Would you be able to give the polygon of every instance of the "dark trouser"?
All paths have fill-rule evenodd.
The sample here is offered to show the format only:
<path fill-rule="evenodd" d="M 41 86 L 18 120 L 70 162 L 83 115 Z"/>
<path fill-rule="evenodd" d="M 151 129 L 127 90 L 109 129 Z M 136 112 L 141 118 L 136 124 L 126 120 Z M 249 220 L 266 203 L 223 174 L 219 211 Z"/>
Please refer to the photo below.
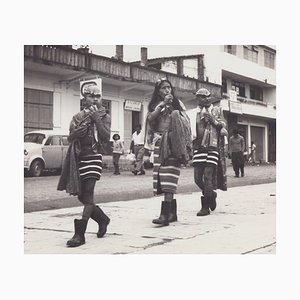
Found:
<path fill-rule="evenodd" d="M 214 185 L 213 184 L 213 177 L 218 167 L 212 164 L 195 164 L 194 167 L 194 180 L 197 185 L 202 191 L 202 192 L 205 197 L 209 197 L 213 196 Z"/>
<path fill-rule="evenodd" d="M 113 153 L 113 163 L 115 171 L 114 174 L 119 174 L 119 161 L 121 154 L 117 153 Z"/>
<path fill-rule="evenodd" d="M 84 205 L 84 207 L 82 215 L 82 219 L 87 220 L 88 220 L 93 212 L 95 206 L 94 199 L 94 191 L 96 180 L 97 179 L 92 178 L 88 178 L 84 180 L 83 180 L 81 184 L 81 190 L 82 188 L 81 194 L 78 198 L 80 202 Z"/>
<path fill-rule="evenodd" d="M 244 175 L 244 156 L 242 151 L 238 151 L 240 152 L 232 152 L 232 161 L 233 169 L 235 173 L 236 176 L 239 176 L 239 171 L 241 171 L 241 175 Z"/>

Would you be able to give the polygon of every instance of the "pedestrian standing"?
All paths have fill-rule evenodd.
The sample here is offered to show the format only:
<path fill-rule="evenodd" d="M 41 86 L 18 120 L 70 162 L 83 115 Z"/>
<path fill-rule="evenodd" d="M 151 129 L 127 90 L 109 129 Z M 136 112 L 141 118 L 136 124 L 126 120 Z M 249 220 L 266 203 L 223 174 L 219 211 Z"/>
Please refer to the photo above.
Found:
<path fill-rule="evenodd" d="M 114 134 L 112 138 L 113 138 L 113 159 L 114 171 L 114 175 L 120 175 L 119 166 L 119 160 L 121 155 L 124 154 L 124 146 L 122 142 L 121 140 L 120 142 L 120 138 L 119 134 Z"/>
<path fill-rule="evenodd" d="M 235 177 L 239 177 L 239 174 L 241 174 L 241 177 L 244 177 L 244 165 L 245 161 L 243 153 L 244 153 L 245 147 L 245 142 L 243 137 L 239 133 L 238 128 L 234 128 L 233 131 L 233 135 L 230 137 L 229 142 L 229 150 L 231 157 L 234 173 L 235 171 Z"/>
<path fill-rule="evenodd" d="M 201 202 L 201 208 L 197 215 L 198 216 L 204 216 L 209 215 L 211 211 L 215 210 L 217 205 L 216 199 L 217 195 L 216 189 L 218 188 L 227 191 L 226 162 L 225 153 L 226 151 L 225 138 L 228 134 L 226 128 L 226 124 L 221 107 L 217 106 L 213 106 L 210 96 L 210 92 L 206 88 L 201 88 L 196 93 L 198 107 L 188 112 L 191 122 L 191 128 L 193 139 L 193 156 L 194 180 L 197 185 L 202 191 Z"/>
<path fill-rule="evenodd" d="M 256 160 L 256 146 L 254 142 L 255 141 L 251 141 L 250 155 L 249 162 L 252 162 L 250 163 L 254 164 Z"/>
<path fill-rule="evenodd" d="M 76 247 L 85 243 L 85 236 L 84 236 L 89 218 L 91 218 L 98 223 L 99 228 L 96 236 L 100 238 L 106 233 L 110 218 L 103 212 L 101 208 L 94 203 L 94 190 L 96 182 L 100 179 L 102 171 L 102 145 L 110 140 L 110 132 L 111 120 L 105 109 L 102 105 L 102 98 L 98 86 L 87 86 L 83 91 L 84 98 L 83 101 L 83 110 L 73 116 L 70 125 L 68 138 L 70 143 L 58 185 L 58 190 L 65 190 L 72 195 L 76 195 L 83 206 L 82 219 L 74 219 L 75 234 L 67 243 L 67 247 Z"/>
<path fill-rule="evenodd" d="M 144 165 L 144 151 L 145 153 L 144 144 L 144 134 L 141 130 L 141 126 L 139 123 L 136 127 L 136 131 L 132 134 L 131 151 L 135 154 L 136 162 L 135 160 L 134 170 L 131 172 L 135 175 L 143 175 L 145 174 Z"/>
<path fill-rule="evenodd" d="M 161 210 L 159 218 L 152 220 L 153 223 L 163 226 L 167 226 L 171 222 L 177 221 L 177 204 L 174 195 L 176 193 L 178 181 L 180 174 L 180 164 L 186 162 L 189 158 L 187 146 L 191 147 L 191 138 L 189 120 L 185 112 L 185 108 L 182 102 L 175 96 L 173 88 L 169 80 L 165 78 L 157 81 L 151 100 L 148 106 L 148 112 L 146 122 L 145 146 L 149 149 L 154 149 L 153 185 L 154 191 L 154 195 L 164 194 L 164 199 L 161 204 Z"/>

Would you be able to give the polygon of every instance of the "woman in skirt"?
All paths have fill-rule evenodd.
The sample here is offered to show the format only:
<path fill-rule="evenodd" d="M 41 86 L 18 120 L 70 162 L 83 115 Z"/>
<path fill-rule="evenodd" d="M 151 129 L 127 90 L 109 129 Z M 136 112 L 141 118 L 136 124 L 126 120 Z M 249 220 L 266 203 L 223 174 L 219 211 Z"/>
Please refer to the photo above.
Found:
<path fill-rule="evenodd" d="M 189 120 L 185 112 L 185 108 L 182 102 L 176 98 L 172 85 L 169 80 L 165 78 L 157 81 L 152 97 L 148 107 L 148 113 L 146 123 L 145 148 L 154 149 L 153 182 L 154 195 L 164 194 L 164 199 L 161 204 L 161 212 L 159 218 L 152 220 L 153 223 L 163 226 L 167 226 L 171 222 L 177 221 L 177 206 L 176 199 L 174 199 L 180 174 L 180 165 L 188 160 L 190 155 L 189 150 L 191 150 L 191 136 Z"/>

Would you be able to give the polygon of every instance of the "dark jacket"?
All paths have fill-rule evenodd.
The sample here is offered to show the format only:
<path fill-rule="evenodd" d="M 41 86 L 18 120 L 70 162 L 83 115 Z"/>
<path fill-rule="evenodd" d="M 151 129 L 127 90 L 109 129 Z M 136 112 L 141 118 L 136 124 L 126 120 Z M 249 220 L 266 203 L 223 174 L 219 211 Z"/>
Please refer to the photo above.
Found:
<path fill-rule="evenodd" d="M 66 190 L 66 192 L 72 195 L 79 196 L 81 195 L 81 185 L 79 172 L 78 165 L 80 159 L 80 155 L 90 154 L 95 153 L 101 153 L 103 148 L 103 144 L 109 141 L 110 137 L 110 128 L 111 122 L 109 114 L 103 114 L 102 116 L 98 114 L 94 116 L 93 121 L 87 114 L 84 110 L 76 114 L 72 119 L 70 126 L 70 135 L 74 129 L 83 122 L 88 122 L 92 125 L 95 124 L 97 131 L 97 140 L 92 131 L 90 127 L 86 136 L 82 138 L 76 138 L 70 141 L 70 145 L 66 156 L 64 161 L 63 166 L 62 172 L 60 177 L 57 189 L 61 191 Z"/>

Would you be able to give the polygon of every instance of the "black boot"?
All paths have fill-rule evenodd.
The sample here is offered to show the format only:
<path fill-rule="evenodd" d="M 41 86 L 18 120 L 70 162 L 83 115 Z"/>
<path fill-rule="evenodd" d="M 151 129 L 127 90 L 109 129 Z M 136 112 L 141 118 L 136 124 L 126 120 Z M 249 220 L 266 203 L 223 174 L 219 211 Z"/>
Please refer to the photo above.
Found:
<path fill-rule="evenodd" d="M 214 190 L 213 193 L 213 194 L 209 199 L 209 207 L 211 211 L 214 211 L 216 208 L 217 204 L 216 202 L 217 194 Z"/>
<path fill-rule="evenodd" d="M 170 213 L 168 221 L 169 221 L 169 223 L 176 221 L 177 221 L 177 204 L 176 199 L 173 199 L 171 203 Z"/>
<path fill-rule="evenodd" d="M 169 218 L 171 206 L 171 202 L 166 201 L 162 201 L 161 206 L 161 213 L 159 217 L 159 218 L 153 220 L 152 223 L 164 226 L 168 226 L 169 224 Z"/>
<path fill-rule="evenodd" d="M 67 246 L 70 247 L 77 247 L 83 244 L 85 244 L 85 239 L 84 235 L 86 230 L 88 220 L 87 222 L 87 220 L 79 219 L 81 220 L 75 219 L 74 222 L 75 233 L 73 237 L 69 240 L 67 242 Z"/>
<path fill-rule="evenodd" d="M 110 218 L 104 213 L 100 207 L 96 205 L 91 216 L 92 219 L 98 223 L 99 227 L 97 234 L 97 237 L 100 238 L 104 236 L 107 230 L 107 227 L 110 222 Z"/>
<path fill-rule="evenodd" d="M 205 196 L 201 196 L 201 209 L 197 214 L 197 216 L 205 216 L 210 214 L 209 205 L 209 199 L 206 197 Z"/>

